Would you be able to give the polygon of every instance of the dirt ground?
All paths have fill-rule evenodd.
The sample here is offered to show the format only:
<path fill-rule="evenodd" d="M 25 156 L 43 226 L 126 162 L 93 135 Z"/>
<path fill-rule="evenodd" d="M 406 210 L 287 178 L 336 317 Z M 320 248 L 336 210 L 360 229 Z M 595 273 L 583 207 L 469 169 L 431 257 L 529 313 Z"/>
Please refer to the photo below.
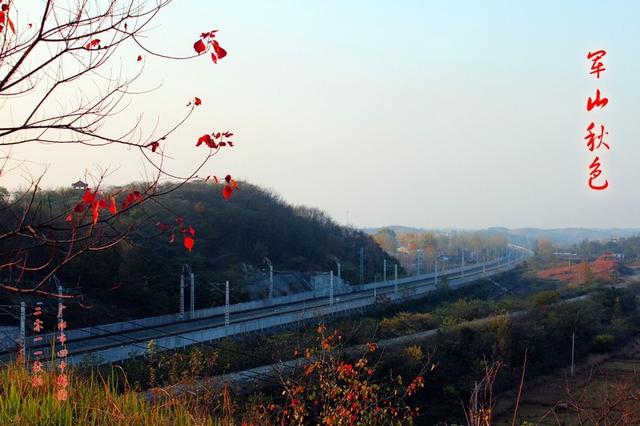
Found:
<path fill-rule="evenodd" d="M 623 411 L 638 413 L 617 423 L 623 425 L 640 424 L 640 339 L 636 338 L 624 347 L 610 354 L 592 356 L 583 362 L 577 365 L 575 377 L 570 379 L 568 370 L 558 370 L 529 382 L 525 380 L 525 384 L 519 410 L 518 426 L 524 421 L 538 425 L 564 425 L 595 424 L 585 420 L 587 413 L 594 414 L 609 401 L 618 401 L 617 405 L 598 424 L 615 424 Z M 509 391 L 498 396 L 495 408 L 495 425 L 512 425 L 514 405 L 517 398 L 515 391 Z M 573 402 L 588 410 L 579 416 L 572 407 Z M 631 387 L 623 388 L 622 382 Z"/>

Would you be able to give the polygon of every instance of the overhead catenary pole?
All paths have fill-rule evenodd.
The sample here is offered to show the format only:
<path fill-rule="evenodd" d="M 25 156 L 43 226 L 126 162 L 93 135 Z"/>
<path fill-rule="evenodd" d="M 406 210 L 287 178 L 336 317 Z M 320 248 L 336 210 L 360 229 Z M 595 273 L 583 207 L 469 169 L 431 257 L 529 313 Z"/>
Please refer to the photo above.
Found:
<path fill-rule="evenodd" d="M 486 274 L 486 271 L 487 255 L 486 249 L 483 249 L 483 259 L 482 270 L 482 274 L 483 278 Z"/>
<path fill-rule="evenodd" d="M 438 266 L 437 259 L 438 257 L 437 252 L 434 259 L 434 285 L 437 285 L 438 275 Z"/>
<path fill-rule="evenodd" d="M 394 265 L 394 292 L 397 293 L 398 291 L 398 267 L 397 263 L 395 264 Z"/>
<path fill-rule="evenodd" d="M 364 247 L 361 247 L 360 250 L 360 283 L 361 285 L 364 284 Z"/>
<path fill-rule="evenodd" d="M 195 313 L 195 284 L 194 273 L 190 271 L 190 317 L 193 318 Z"/>
<path fill-rule="evenodd" d="M 184 298 L 184 273 L 182 273 L 180 277 L 180 291 L 179 312 L 179 318 L 180 320 L 184 320 L 184 311 L 185 307 Z"/>
<path fill-rule="evenodd" d="M 572 340 L 571 359 L 571 377 L 574 377 L 575 369 L 574 370 L 574 365 L 575 345 L 575 333 L 572 333 Z"/>
<path fill-rule="evenodd" d="M 461 277 L 464 278 L 464 271 L 465 257 L 465 253 L 464 249 L 462 249 L 461 264 Z"/>
<path fill-rule="evenodd" d="M 230 307 L 229 286 L 229 282 L 228 279 L 225 283 L 225 309 L 224 313 L 225 317 L 225 327 L 228 329 L 230 322 Z"/>
<path fill-rule="evenodd" d="M 331 270 L 330 273 L 330 280 L 329 295 L 329 299 L 330 305 L 333 305 L 334 301 L 334 283 L 333 270 Z"/>
<path fill-rule="evenodd" d="M 266 256 L 263 261 L 268 265 L 269 269 L 269 300 L 272 300 L 274 295 L 274 290 L 273 271 L 273 267 L 271 262 Z"/>
<path fill-rule="evenodd" d="M 20 350 L 22 358 L 26 361 L 26 303 L 21 301 L 20 306 L 20 334 L 19 338 Z"/>
<path fill-rule="evenodd" d="M 386 259 L 383 259 L 383 281 L 386 285 L 387 279 L 387 263 Z"/>

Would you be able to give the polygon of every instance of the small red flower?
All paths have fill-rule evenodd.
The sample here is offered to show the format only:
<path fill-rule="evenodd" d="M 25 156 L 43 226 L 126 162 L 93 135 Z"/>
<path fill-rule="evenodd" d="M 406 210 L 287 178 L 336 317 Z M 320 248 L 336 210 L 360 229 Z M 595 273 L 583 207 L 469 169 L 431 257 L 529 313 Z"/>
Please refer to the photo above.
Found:
<path fill-rule="evenodd" d="M 64 389 L 59 389 L 56 393 L 56 398 L 60 401 L 64 401 L 68 399 L 68 394 L 67 390 L 63 388 Z"/>

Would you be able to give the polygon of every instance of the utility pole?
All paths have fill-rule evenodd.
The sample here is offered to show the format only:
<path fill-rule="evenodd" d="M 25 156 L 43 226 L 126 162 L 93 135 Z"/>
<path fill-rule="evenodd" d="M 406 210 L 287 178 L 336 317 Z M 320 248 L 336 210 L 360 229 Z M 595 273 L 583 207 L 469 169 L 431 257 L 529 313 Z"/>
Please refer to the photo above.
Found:
<path fill-rule="evenodd" d="M 394 292 L 397 293 L 398 291 L 398 267 L 397 262 L 394 266 L 394 274 L 395 278 L 394 283 Z"/>
<path fill-rule="evenodd" d="M 330 305 L 333 305 L 334 301 L 334 283 L 333 270 L 331 270 L 330 273 L 330 282 L 329 295 L 329 299 Z"/>
<path fill-rule="evenodd" d="M 225 283 L 225 309 L 224 313 L 225 317 L 225 327 L 228 329 L 230 322 L 230 308 L 229 287 L 229 282 L 228 279 Z"/>
<path fill-rule="evenodd" d="M 385 258 L 383 261 L 383 281 L 385 284 L 386 285 L 387 280 L 386 276 L 387 268 L 387 263 Z"/>
<path fill-rule="evenodd" d="M 273 299 L 274 290 L 273 273 L 273 268 L 272 264 L 269 259 L 265 257 L 264 262 L 268 265 L 269 269 L 269 300 Z"/>
<path fill-rule="evenodd" d="M 360 283 L 361 285 L 364 284 L 364 247 L 361 247 L 360 250 Z"/>
<path fill-rule="evenodd" d="M 572 342 L 571 361 L 571 377 L 574 377 L 574 371 L 575 373 L 574 365 L 575 345 L 575 333 L 572 333 Z"/>
<path fill-rule="evenodd" d="M 19 339 L 21 355 L 26 363 L 26 306 L 26 302 L 20 302 L 20 334 Z"/>
<path fill-rule="evenodd" d="M 464 271 L 465 257 L 465 253 L 464 249 L 462 249 L 461 264 L 461 277 L 464 278 Z"/>

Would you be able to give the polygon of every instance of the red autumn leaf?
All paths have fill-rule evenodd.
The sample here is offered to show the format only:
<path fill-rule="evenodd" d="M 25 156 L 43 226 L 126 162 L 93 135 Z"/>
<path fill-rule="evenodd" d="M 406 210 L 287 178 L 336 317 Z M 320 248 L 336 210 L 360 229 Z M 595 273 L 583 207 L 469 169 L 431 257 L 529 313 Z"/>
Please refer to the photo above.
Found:
<path fill-rule="evenodd" d="M 1 6 L 1 10 L 4 11 L 8 11 L 9 7 L 9 5 L 8 4 L 4 4 Z"/>
<path fill-rule="evenodd" d="M 138 62 L 142 60 L 142 56 L 140 54 L 139 56 L 138 54 L 137 59 Z"/>
<path fill-rule="evenodd" d="M 199 54 L 203 53 L 206 49 L 206 46 L 202 39 L 199 39 L 198 41 L 194 43 L 194 50 Z"/>
<path fill-rule="evenodd" d="M 84 194 L 82 198 L 82 201 L 87 204 L 92 204 L 95 200 L 95 193 L 93 193 L 89 190 L 91 189 L 86 189 Z"/>
<path fill-rule="evenodd" d="M 142 196 L 140 192 L 136 190 L 127 195 L 127 196 L 123 202 L 122 205 L 121 209 L 123 210 L 125 209 L 137 201 L 141 201 L 142 200 Z"/>
<path fill-rule="evenodd" d="M 96 47 L 100 44 L 100 39 L 94 39 L 90 41 L 85 45 L 85 49 L 89 50 Z"/>
<path fill-rule="evenodd" d="M 215 184 L 218 184 L 219 182 L 219 178 L 217 176 L 213 176 L 213 177 Z"/>
<path fill-rule="evenodd" d="M 217 58 L 215 54 L 215 53 L 212 52 L 211 55 L 212 60 L 216 65 L 217 63 Z"/>
<path fill-rule="evenodd" d="M 117 212 L 117 208 L 115 199 L 112 195 L 110 198 L 111 203 L 109 209 L 110 213 L 114 216 Z"/>
<path fill-rule="evenodd" d="M 73 219 L 73 217 L 72 213 L 70 213 L 65 217 L 65 221 L 69 223 L 72 223 Z"/>
<path fill-rule="evenodd" d="M 188 227 L 188 232 L 190 233 L 192 237 L 195 237 L 195 229 L 191 226 Z"/>
<path fill-rule="evenodd" d="M 227 141 L 227 144 L 231 147 L 233 147 L 234 146 L 232 141 Z"/>
<path fill-rule="evenodd" d="M 185 237 L 184 238 L 184 246 L 189 252 L 191 251 L 193 247 L 195 242 L 193 238 L 187 236 Z"/>
<path fill-rule="evenodd" d="M 236 181 L 232 179 L 231 178 L 231 182 L 230 182 L 232 187 L 234 188 L 232 189 L 238 189 L 238 185 L 237 181 Z"/>
<path fill-rule="evenodd" d="M 204 143 L 208 145 L 210 145 L 212 141 L 211 138 L 212 137 L 208 134 L 205 134 L 199 138 L 196 145 L 197 147 Z"/>
<path fill-rule="evenodd" d="M 221 142 L 220 141 L 219 146 L 223 147 L 227 145 L 227 143 L 225 142 Z"/>
<path fill-rule="evenodd" d="M 96 202 L 97 203 L 94 203 L 92 210 L 93 222 L 94 226 L 96 224 L 99 218 L 99 209 L 100 203 Z"/>
<path fill-rule="evenodd" d="M 84 205 L 80 203 L 79 203 L 74 206 L 73 212 L 80 213 L 84 211 Z"/>
<path fill-rule="evenodd" d="M 0 11 L 0 23 L 4 23 L 5 21 L 5 15 L 4 11 Z"/>
<path fill-rule="evenodd" d="M 215 138 L 217 139 L 221 137 L 221 133 L 219 132 L 215 134 Z"/>
<path fill-rule="evenodd" d="M 152 151 L 152 152 L 156 152 L 156 151 L 159 146 L 159 142 L 155 141 L 150 143 L 145 147 L 150 147 Z"/>
<path fill-rule="evenodd" d="M 209 147 L 212 148 L 218 148 L 218 146 L 213 140 L 209 134 L 205 134 L 198 139 L 196 146 L 197 147 L 204 143 Z"/>
<path fill-rule="evenodd" d="M 225 185 L 223 189 L 223 196 L 225 200 L 229 200 L 231 198 L 233 190 L 231 186 Z"/>
<path fill-rule="evenodd" d="M 227 138 L 233 136 L 234 134 L 230 132 L 227 131 L 223 133 L 223 136 Z"/>
<path fill-rule="evenodd" d="M 212 42 L 214 50 L 219 59 L 220 59 L 224 58 L 227 54 L 226 50 L 222 48 L 216 40 L 213 40 Z"/>
<path fill-rule="evenodd" d="M 197 106 L 201 105 L 202 101 L 201 100 L 199 97 L 195 97 L 195 102 L 194 102 L 196 106 Z"/>
<path fill-rule="evenodd" d="M 230 175 L 226 175 L 225 177 L 225 181 L 228 183 L 230 182 L 232 178 L 231 177 Z"/>

